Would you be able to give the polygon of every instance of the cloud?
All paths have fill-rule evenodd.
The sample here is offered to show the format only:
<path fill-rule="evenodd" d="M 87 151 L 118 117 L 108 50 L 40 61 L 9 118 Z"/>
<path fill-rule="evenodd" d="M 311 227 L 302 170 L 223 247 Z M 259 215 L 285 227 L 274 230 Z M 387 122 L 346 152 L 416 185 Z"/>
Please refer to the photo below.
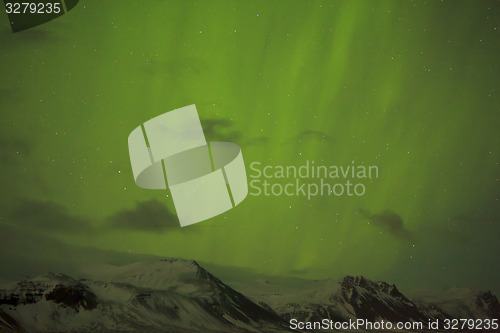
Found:
<path fill-rule="evenodd" d="M 33 277 L 50 272 L 61 273 L 83 277 L 87 276 L 87 272 L 99 271 L 108 265 L 123 265 L 145 260 L 151 260 L 154 256 L 134 254 L 94 248 L 74 246 L 39 232 L 28 230 L 14 226 L 0 225 L 0 233 L 1 237 L 0 248 L 0 280 L 12 281 L 24 278 L 28 275 Z"/>
<path fill-rule="evenodd" d="M 201 122 L 207 141 L 218 141 L 229 142 L 236 141 L 242 137 L 242 133 L 239 131 L 232 130 L 233 122 L 227 119 L 217 118 L 213 119 L 202 119 Z"/>
<path fill-rule="evenodd" d="M 113 230 L 120 229 L 151 231 L 160 232 L 169 229 L 179 229 L 180 227 L 177 216 L 168 210 L 166 206 L 154 199 L 149 201 L 142 202 L 138 202 L 135 208 L 129 209 L 122 209 L 105 219 L 103 224 L 99 227 L 92 226 L 89 219 L 70 214 L 67 208 L 54 202 L 48 201 L 42 201 L 27 199 L 22 199 L 15 202 L 15 208 L 10 211 L 4 218 L 0 217 L 0 224 L 14 226 L 27 230 L 31 230 L 48 234 L 93 234 L 98 231 L 103 232 L 109 232 Z"/>
<path fill-rule="evenodd" d="M 114 214 L 107 219 L 110 227 L 135 230 L 150 231 L 163 231 L 167 229 L 180 228 L 177 216 L 171 213 L 164 204 L 161 203 L 157 200 L 153 199 L 145 202 L 138 202 L 134 209 L 124 209 Z"/>
<path fill-rule="evenodd" d="M 324 143 L 329 142 L 333 142 L 333 138 L 327 134 L 323 132 L 315 130 L 306 130 L 300 132 L 288 140 L 290 142 L 301 142 L 309 140 L 313 140 L 318 141 Z"/>
<path fill-rule="evenodd" d="M 27 199 L 18 200 L 17 206 L 8 214 L 8 222 L 18 226 L 50 233 L 90 233 L 92 229 L 89 221 L 81 217 L 72 215 L 68 212 L 67 208 L 59 204 L 49 201 L 42 201 Z"/>
<path fill-rule="evenodd" d="M 414 242 L 415 238 L 412 232 L 405 228 L 404 223 L 401 216 L 389 210 L 385 210 L 385 211 L 379 214 L 372 214 L 368 211 L 360 208 L 359 212 L 368 220 L 375 226 L 378 226 L 384 229 L 393 235 L 405 241 Z"/>
<path fill-rule="evenodd" d="M 202 125 L 207 141 L 212 141 L 233 142 L 238 143 L 242 146 L 257 146 L 265 144 L 269 141 L 269 137 L 265 136 L 257 137 L 248 139 L 244 138 L 242 132 L 233 129 L 233 122 L 227 119 L 217 118 L 210 119 L 202 119 L 201 121 Z"/>

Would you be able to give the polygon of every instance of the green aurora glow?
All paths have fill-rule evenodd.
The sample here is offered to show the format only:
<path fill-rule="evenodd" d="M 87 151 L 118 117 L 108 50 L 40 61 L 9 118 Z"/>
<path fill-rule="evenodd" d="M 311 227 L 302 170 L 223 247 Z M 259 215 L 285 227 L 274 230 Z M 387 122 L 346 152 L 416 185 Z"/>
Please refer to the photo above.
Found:
<path fill-rule="evenodd" d="M 82 1 L 74 10 L 53 22 L 12 35 L 6 19 L 1 20 L 0 118 L 2 126 L 1 143 L 2 222 L 42 232 L 70 244 L 171 257 L 191 258 L 216 265 L 248 268 L 269 275 L 315 278 L 339 278 L 349 273 L 395 282 L 406 287 L 451 286 L 489 287 L 500 293 L 498 260 L 500 227 L 499 184 L 500 140 L 500 1 L 260 1 L 246 2 L 214 1 Z M 366 183 L 366 194 L 361 197 L 248 197 L 240 205 L 222 215 L 187 228 L 174 228 L 175 218 L 165 215 L 166 227 L 149 228 L 138 223 L 120 227 L 118 216 L 152 217 L 136 204 L 156 199 L 173 212 L 173 204 L 166 192 L 139 189 L 133 181 L 126 138 L 133 128 L 156 115 L 195 103 L 209 141 L 227 140 L 241 145 L 247 169 L 254 160 L 269 165 L 302 165 L 308 160 L 328 165 L 362 164 L 379 166 L 379 178 Z M 53 213 L 56 220 L 41 226 L 20 218 L 19 203 Z M 67 223 L 81 223 L 81 227 L 69 228 Z"/>

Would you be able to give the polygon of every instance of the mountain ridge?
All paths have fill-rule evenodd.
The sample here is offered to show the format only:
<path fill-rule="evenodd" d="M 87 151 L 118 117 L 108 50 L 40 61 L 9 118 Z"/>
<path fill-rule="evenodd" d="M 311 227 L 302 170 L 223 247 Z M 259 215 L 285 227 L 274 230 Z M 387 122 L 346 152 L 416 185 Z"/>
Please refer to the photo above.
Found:
<path fill-rule="evenodd" d="M 40 276 L 11 283 L 4 289 L 0 288 L 0 330 L 10 332 L 36 331 L 43 332 L 66 331 L 82 332 L 86 331 L 105 332 L 121 331 L 186 332 L 290 332 L 289 321 L 295 319 L 302 321 L 320 321 L 326 318 L 336 321 L 346 321 L 361 318 L 372 321 L 387 320 L 392 322 L 409 320 L 426 322 L 430 319 L 442 318 L 500 318 L 500 306 L 495 295 L 487 291 L 439 299 L 406 297 L 395 285 L 380 281 L 374 281 L 362 276 L 347 276 L 340 280 L 318 280 L 306 282 L 302 281 L 300 288 L 274 285 L 262 279 L 253 289 L 232 287 L 226 284 L 195 261 L 172 258 L 165 258 L 160 260 L 144 261 L 122 266 L 107 266 L 94 276 L 77 279 L 64 274 L 47 273 Z"/>

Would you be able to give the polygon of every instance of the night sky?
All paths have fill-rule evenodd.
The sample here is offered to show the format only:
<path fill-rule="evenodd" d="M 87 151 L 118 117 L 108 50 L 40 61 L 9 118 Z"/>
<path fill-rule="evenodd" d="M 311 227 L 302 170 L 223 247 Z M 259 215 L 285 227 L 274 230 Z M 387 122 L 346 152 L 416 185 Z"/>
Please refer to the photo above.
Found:
<path fill-rule="evenodd" d="M 6 263 L 17 245 L 49 237 L 71 246 L 81 246 L 141 254 L 194 259 L 209 264 L 248 269 L 267 275 L 323 279 L 358 274 L 411 288 L 448 287 L 488 288 L 500 293 L 498 255 L 500 248 L 500 1 L 268 1 L 248 2 L 210 1 L 106 1 L 86 0 L 62 17 L 36 28 L 12 34 L 6 14 L 0 15 L 0 182 L 0 237 L 3 244 L 0 261 Z M 248 196 L 241 204 L 226 213 L 193 226 L 180 228 L 171 198 L 166 191 L 144 190 L 134 184 L 126 137 L 143 122 L 165 112 L 195 103 L 208 141 L 236 142 L 241 148 L 249 176 L 251 163 L 257 161 L 265 165 L 303 165 L 307 160 L 326 165 L 377 165 L 380 177 L 365 182 L 366 194 L 359 197 Z M 47 245 L 47 257 L 56 260 L 65 253 Z"/>

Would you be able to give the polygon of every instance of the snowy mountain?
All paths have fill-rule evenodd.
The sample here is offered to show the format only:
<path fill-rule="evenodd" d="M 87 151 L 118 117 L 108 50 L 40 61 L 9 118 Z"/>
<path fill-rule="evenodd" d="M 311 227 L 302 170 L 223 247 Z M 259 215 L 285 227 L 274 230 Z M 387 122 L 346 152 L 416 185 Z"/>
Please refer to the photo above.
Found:
<path fill-rule="evenodd" d="M 168 259 L 159 261 L 129 265 L 104 273 L 116 275 L 106 282 L 88 279 L 75 280 L 69 276 L 50 274 L 19 282 L 6 287 L 0 296 L 0 327 L 2 331 L 52 332 L 57 331 L 99 332 L 120 331 L 157 332 L 287 332 L 287 323 L 279 317 L 257 305 L 223 283 L 193 261 Z"/>
<path fill-rule="evenodd" d="M 362 318 L 373 322 L 380 320 L 396 322 L 416 321 L 426 323 L 430 320 L 437 319 L 454 318 L 461 319 L 496 318 L 500 320 L 500 306 L 497 298 L 489 291 L 476 293 L 462 289 L 452 289 L 445 293 L 430 292 L 423 294 L 417 294 L 407 297 L 400 292 L 395 285 L 391 285 L 381 281 L 375 282 L 360 276 L 347 276 L 340 281 L 326 280 L 286 282 L 281 285 L 274 285 L 262 280 L 253 285 L 239 284 L 237 288 L 263 307 L 269 306 L 280 316 L 288 321 L 293 318 L 306 322 L 321 321 L 324 317 L 337 321 L 346 321 Z"/>
<path fill-rule="evenodd" d="M 360 276 L 354 277 L 348 276 L 341 280 L 321 280 L 317 281 L 301 280 L 294 284 L 272 284 L 261 279 L 251 285 L 231 284 L 246 295 L 231 288 L 193 261 L 174 259 L 164 259 L 119 266 L 104 266 L 93 272 L 91 277 L 77 280 L 62 274 L 49 274 L 0 286 L 0 332 L 59 332 L 63 331 L 88 332 L 289 332 L 289 320 L 293 318 L 303 321 L 320 321 L 325 318 L 338 321 L 361 318 L 373 321 L 382 319 L 390 321 L 425 321 L 435 318 L 500 318 L 500 308 L 497 298 L 489 292 L 478 293 L 451 291 L 445 295 L 419 294 L 409 298 L 401 293 L 395 286 L 382 282 L 375 282 Z"/>
<path fill-rule="evenodd" d="M 489 291 L 476 292 L 466 289 L 453 288 L 445 292 L 440 293 L 432 292 L 419 292 L 411 296 L 422 311 L 436 318 L 500 318 L 500 305 L 496 296 Z"/>
<path fill-rule="evenodd" d="M 282 317 L 288 320 L 294 318 L 304 321 L 319 321 L 325 317 L 336 321 L 347 321 L 351 319 L 363 318 L 372 321 L 379 319 L 389 320 L 393 322 L 411 320 L 420 321 L 427 320 L 427 316 L 419 310 L 418 306 L 399 292 L 397 288 L 384 282 L 374 282 L 360 276 L 355 277 L 347 276 L 342 281 L 328 280 L 311 281 L 307 283 L 302 283 L 300 287 L 281 287 L 269 285 L 250 289 L 241 286 L 253 300 L 260 304 L 267 304 Z"/>

